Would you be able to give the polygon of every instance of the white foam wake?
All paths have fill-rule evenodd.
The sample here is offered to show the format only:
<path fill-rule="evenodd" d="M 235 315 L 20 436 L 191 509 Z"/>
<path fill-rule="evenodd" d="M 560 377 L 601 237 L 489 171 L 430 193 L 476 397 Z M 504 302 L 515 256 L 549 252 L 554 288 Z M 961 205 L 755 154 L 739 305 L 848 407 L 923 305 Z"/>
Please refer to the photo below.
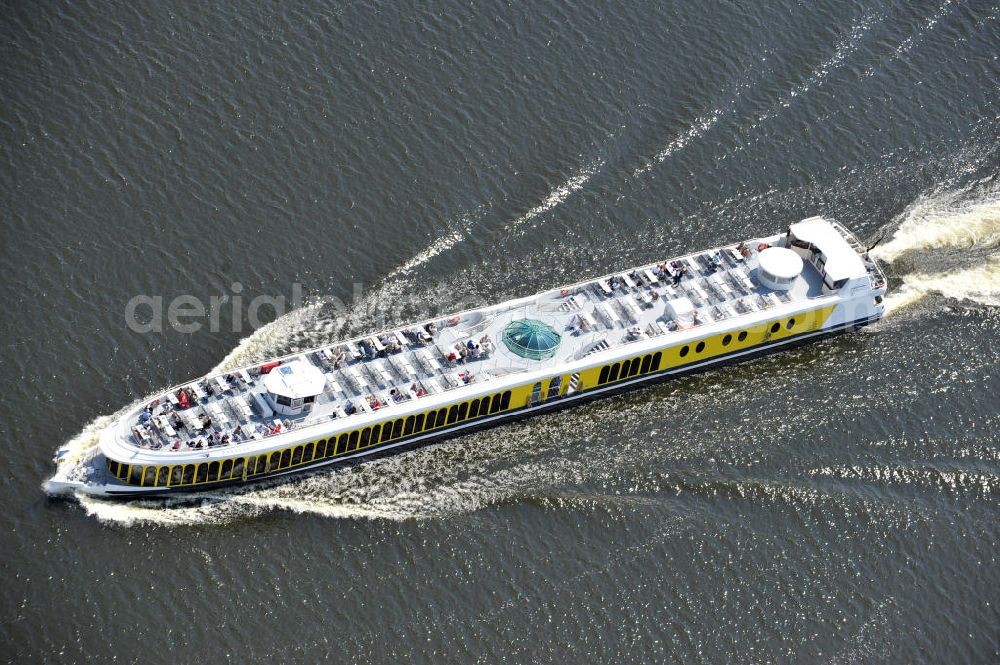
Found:
<path fill-rule="evenodd" d="M 910 251 L 954 247 L 992 246 L 1000 242 L 1000 192 L 992 191 L 970 201 L 966 192 L 961 190 L 937 192 L 920 197 L 904 211 L 901 223 L 890 241 L 871 250 L 874 257 L 891 262 Z"/>
<path fill-rule="evenodd" d="M 881 260 L 891 262 L 915 252 L 939 249 L 969 248 L 990 251 L 1000 242 L 1000 188 L 995 186 L 985 191 L 976 191 L 972 188 L 960 189 L 942 189 L 920 196 L 901 214 L 897 229 L 890 241 L 873 249 L 870 254 Z M 901 276 L 902 284 L 890 293 L 886 301 L 887 314 L 908 308 L 933 293 L 960 300 L 964 299 L 990 306 L 1000 306 L 1000 254 L 993 254 L 977 265 L 953 270 L 936 272 L 919 270 Z M 972 255 L 981 257 L 981 251 Z"/>
<path fill-rule="evenodd" d="M 989 258 L 984 265 L 958 271 L 932 274 L 918 273 L 910 274 L 903 277 L 903 284 L 886 298 L 886 314 L 888 315 L 913 305 L 931 294 L 939 294 L 959 300 L 967 300 L 989 306 L 1000 306 L 1000 254 Z"/>

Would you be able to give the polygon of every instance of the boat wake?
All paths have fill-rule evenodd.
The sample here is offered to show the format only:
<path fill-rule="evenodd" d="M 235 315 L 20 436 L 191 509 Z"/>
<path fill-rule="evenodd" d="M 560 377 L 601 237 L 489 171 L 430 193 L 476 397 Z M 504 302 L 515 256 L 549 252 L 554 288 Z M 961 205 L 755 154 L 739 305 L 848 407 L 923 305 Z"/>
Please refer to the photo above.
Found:
<path fill-rule="evenodd" d="M 975 188 L 937 191 L 920 197 L 905 210 L 890 241 L 871 250 L 875 257 L 891 264 L 899 263 L 916 254 L 962 249 L 962 254 L 976 256 L 980 264 L 941 271 L 916 270 L 900 276 L 902 284 L 891 291 L 886 300 L 887 315 L 912 307 L 931 294 L 938 294 L 958 300 L 965 300 L 988 306 L 1000 306 L 1000 254 L 995 251 L 1000 242 L 1000 187 L 995 186 L 978 193 Z"/>
<path fill-rule="evenodd" d="M 576 192 L 583 188 L 587 183 L 604 165 L 603 160 L 598 160 L 583 168 L 564 182 L 552 189 L 546 197 L 537 205 L 507 225 L 505 231 L 509 233 L 517 231 L 523 233 L 522 226 L 559 205 Z"/>
<path fill-rule="evenodd" d="M 971 196 L 968 189 L 937 191 L 920 197 L 904 211 L 896 232 L 890 241 L 871 250 L 876 258 L 891 262 L 910 252 L 944 248 L 992 247 L 1000 243 L 1000 186 L 978 196 Z"/>

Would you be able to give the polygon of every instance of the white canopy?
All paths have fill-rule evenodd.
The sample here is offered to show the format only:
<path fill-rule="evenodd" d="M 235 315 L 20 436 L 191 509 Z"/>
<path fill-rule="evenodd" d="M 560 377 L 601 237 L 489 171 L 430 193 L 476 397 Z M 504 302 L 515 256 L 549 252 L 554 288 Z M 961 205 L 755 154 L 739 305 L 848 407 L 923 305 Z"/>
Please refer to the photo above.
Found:
<path fill-rule="evenodd" d="M 294 399 L 318 395 L 323 392 L 325 385 L 325 378 L 323 372 L 316 367 L 302 360 L 293 360 L 271 370 L 263 379 L 264 387 L 272 394 Z"/>
<path fill-rule="evenodd" d="M 841 234 L 823 217 L 812 217 L 790 226 L 791 234 L 798 240 L 812 244 L 824 256 L 825 264 L 824 269 L 831 283 L 865 276 L 867 271 L 862 259 Z"/>

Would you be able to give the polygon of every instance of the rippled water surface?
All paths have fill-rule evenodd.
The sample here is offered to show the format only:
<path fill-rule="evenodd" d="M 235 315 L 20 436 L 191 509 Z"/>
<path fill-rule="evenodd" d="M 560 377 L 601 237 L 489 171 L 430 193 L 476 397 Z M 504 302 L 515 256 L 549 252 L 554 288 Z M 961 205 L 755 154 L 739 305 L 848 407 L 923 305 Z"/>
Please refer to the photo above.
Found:
<path fill-rule="evenodd" d="M 398 662 L 993 663 L 1000 660 L 1000 434 L 1000 8 L 995 1 L 599 3 L 427 2 L 129 4 L 85 1 L 4 4 L 0 26 L 0 273 L 3 277 L 0 400 L 3 524 L 0 652 L 7 662 Z M 331 473 L 170 504 L 48 501 L 40 489 L 60 445 L 84 456 L 112 414 L 148 394 L 223 366 L 233 367 L 425 314 L 521 295 L 693 249 L 769 233 L 812 213 L 832 215 L 874 243 L 892 279 L 889 315 L 867 331 Z M 133 296 L 232 295 L 237 282 L 244 296 L 306 294 L 299 308 L 253 333 L 246 316 L 222 308 L 220 331 L 135 333 L 126 326 L 125 306 Z"/>

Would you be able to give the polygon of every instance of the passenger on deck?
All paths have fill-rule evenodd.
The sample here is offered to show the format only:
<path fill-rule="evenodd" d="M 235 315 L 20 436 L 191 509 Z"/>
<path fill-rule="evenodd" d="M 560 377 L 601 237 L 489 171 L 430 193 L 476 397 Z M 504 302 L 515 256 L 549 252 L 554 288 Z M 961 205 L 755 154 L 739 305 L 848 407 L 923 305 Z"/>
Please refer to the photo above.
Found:
<path fill-rule="evenodd" d="M 437 333 L 437 326 L 432 322 L 426 325 L 425 328 L 426 332 L 432 337 Z"/>
<path fill-rule="evenodd" d="M 346 357 L 346 354 L 342 348 L 337 347 L 332 350 L 331 357 L 334 367 L 338 369 Z"/>
<path fill-rule="evenodd" d="M 344 410 L 347 415 L 351 415 L 355 413 L 357 409 L 352 402 L 347 402 L 344 408 Z"/>
<path fill-rule="evenodd" d="M 416 383 L 411 385 L 410 390 L 416 397 L 424 397 L 427 393 L 423 387 Z"/>
<path fill-rule="evenodd" d="M 378 336 L 378 338 L 381 344 L 385 347 L 387 351 L 395 351 L 399 346 L 398 342 L 395 337 L 387 334 L 382 334 Z"/>
<path fill-rule="evenodd" d="M 472 382 L 474 378 L 474 374 L 470 370 L 466 370 L 466 371 L 459 374 L 464 384 L 468 384 Z"/>
<path fill-rule="evenodd" d="M 369 395 L 368 400 L 369 405 L 372 410 L 377 410 L 383 406 L 379 399 L 373 395 Z"/>

